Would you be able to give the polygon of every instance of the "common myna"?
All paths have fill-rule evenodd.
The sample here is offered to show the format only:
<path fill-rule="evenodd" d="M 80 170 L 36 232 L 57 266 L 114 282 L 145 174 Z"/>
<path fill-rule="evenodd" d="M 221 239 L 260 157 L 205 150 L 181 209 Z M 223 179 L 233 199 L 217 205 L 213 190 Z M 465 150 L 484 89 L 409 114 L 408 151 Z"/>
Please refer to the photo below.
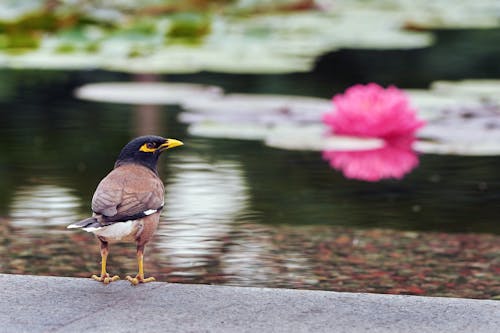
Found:
<path fill-rule="evenodd" d="M 80 228 L 88 232 L 94 233 L 100 241 L 101 263 L 101 276 L 92 275 L 92 278 L 106 284 L 118 280 L 118 276 L 111 277 L 106 270 L 106 264 L 108 253 L 108 243 L 112 241 L 135 241 L 137 246 L 138 273 L 136 277 L 126 277 L 133 285 L 154 281 L 154 277 L 144 278 L 143 257 L 145 245 L 151 238 L 157 228 L 161 211 L 164 205 L 164 186 L 158 175 L 157 164 L 160 154 L 167 149 L 183 145 L 182 141 L 155 136 L 142 136 L 132 140 L 121 151 L 115 163 L 114 168 L 99 184 L 93 196 L 92 203 L 93 216 L 79 222 L 69 225 L 68 228 Z"/>

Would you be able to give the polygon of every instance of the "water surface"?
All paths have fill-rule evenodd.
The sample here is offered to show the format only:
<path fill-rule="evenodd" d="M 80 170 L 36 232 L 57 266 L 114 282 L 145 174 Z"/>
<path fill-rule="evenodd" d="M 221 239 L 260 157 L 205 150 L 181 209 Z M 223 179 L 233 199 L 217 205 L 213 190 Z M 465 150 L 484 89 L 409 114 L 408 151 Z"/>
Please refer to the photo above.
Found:
<path fill-rule="evenodd" d="M 190 137 L 176 118 L 181 108 L 174 106 L 144 107 L 79 101 L 72 97 L 72 90 L 83 83 L 134 79 L 127 75 L 102 72 L 63 72 L 2 70 L 0 74 L 0 138 L 2 145 L 0 161 L 0 236 L 1 272 L 79 276 L 87 276 L 98 271 L 99 259 L 97 243 L 92 235 L 79 231 L 67 231 L 64 226 L 90 215 L 90 201 L 97 183 L 110 170 L 121 147 L 132 137 L 150 132 L 183 140 L 186 146 L 168 152 L 160 159 L 160 174 L 166 185 L 166 203 L 158 233 L 146 250 L 146 271 L 162 280 L 188 282 L 219 283 L 249 286 L 271 286 L 395 292 L 388 282 L 374 281 L 357 289 L 352 286 L 346 289 L 345 273 L 327 277 L 322 269 L 330 267 L 330 272 L 343 270 L 321 256 L 323 249 L 333 243 L 339 257 L 348 258 L 348 266 L 361 265 L 341 249 L 362 246 L 365 264 L 376 249 L 366 245 L 378 238 L 397 243 L 395 239 L 412 239 L 420 237 L 433 240 L 444 232 L 454 234 L 449 246 L 466 248 L 471 241 L 464 234 L 484 237 L 485 250 L 469 260 L 485 263 L 485 267 L 470 268 L 464 258 L 464 267 L 451 269 L 450 278 L 454 281 L 454 270 L 472 269 L 472 276 L 488 273 L 486 292 L 469 297 L 490 297 L 500 293 L 498 282 L 493 276 L 500 266 L 497 248 L 500 226 L 497 222 L 500 193 L 500 160 L 496 157 L 472 157 L 421 155 L 419 167 L 401 181 L 391 180 L 373 183 L 345 179 L 340 173 L 331 169 L 319 153 L 287 151 L 265 147 L 259 142 Z M 228 76 L 209 74 L 163 77 L 175 81 L 194 81 L 220 84 L 228 91 L 304 94 L 325 97 L 342 90 L 346 83 L 328 79 L 317 73 L 276 76 Z M 109 271 L 123 275 L 133 273 L 136 269 L 134 245 L 118 244 L 111 247 Z M 426 250 L 439 257 L 443 251 L 431 247 Z M 444 288 L 434 295 L 449 295 Z M 377 234 L 374 230 L 389 230 Z"/>

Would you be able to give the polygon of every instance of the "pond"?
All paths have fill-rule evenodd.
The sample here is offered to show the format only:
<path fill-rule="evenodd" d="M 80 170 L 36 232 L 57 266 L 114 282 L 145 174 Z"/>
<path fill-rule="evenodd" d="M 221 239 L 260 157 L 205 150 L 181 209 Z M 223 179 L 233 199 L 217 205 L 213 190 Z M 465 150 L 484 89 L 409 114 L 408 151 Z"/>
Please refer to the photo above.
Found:
<path fill-rule="evenodd" d="M 356 291 L 380 292 L 490 298 L 500 295 L 500 269 L 500 226 L 497 221 L 500 196 L 500 159 L 496 157 L 468 157 L 422 154 L 416 169 L 401 180 L 387 180 L 373 183 L 347 179 L 329 166 L 320 153 L 290 151 L 266 147 L 261 142 L 202 138 L 189 135 L 177 118 L 182 109 L 176 106 L 135 106 L 81 101 L 72 96 L 74 89 L 86 83 L 134 80 L 130 75 L 97 71 L 79 71 L 71 72 L 2 70 L 0 74 L 0 137 L 2 144 L 0 159 L 0 272 L 84 277 L 98 272 L 100 259 L 96 239 L 90 234 L 65 229 L 66 225 L 88 216 L 92 194 L 98 182 L 111 168 L 120 149 L 130 138 L 147 133 L 156 133 L 184 141 L 184 147 L 167 152 L 160 161 L 160 174 L 166 185 L 166 204 L 156 236 L 146 249 L 145 263 L 146 273 L 164 281 Z M 461 47 L 470 52 L 472 31 L 442 32 L 442 42 L 429 49 L 407 52 L 402 58 L 399 52 L 344 51 L 322 57 L 313 73 L 282 75 L 227 75 L 207 73 L 161 77 L 166 81 L 214 84 L 232 92 L 299 94 L 329 98 L 355 81 L 377 81 L 383 84 L 395 83 L 403 87 L 424 87 L 437 77 L 431 68 L 424 69 L 429 62 L 447 63 L 439 68 L 440 79 L 471 77 L 500 77 L 499 69 L 453 65 L 441 59 L 462 60 L 457 54 Z M 123 276 L 135 272 L 135 247 L 130 244 L 112 244 L 108 267 L 110 272 Z M 475 50 L 476 61 L 491 53 L 487 38 L 475 40 L 477 48 L 484 45 L 484 53 Z M 374 65 L 361 74 L 360 65 L 369 61 Z M 397 58 L 399 62 L 391 69 L 386 65 Z M 465 36 L 470 43 L 453 43 Z M 484 34 L 500 35 L 498 29 Z M 342 71 L 333 64 L 343 64 Z"/>

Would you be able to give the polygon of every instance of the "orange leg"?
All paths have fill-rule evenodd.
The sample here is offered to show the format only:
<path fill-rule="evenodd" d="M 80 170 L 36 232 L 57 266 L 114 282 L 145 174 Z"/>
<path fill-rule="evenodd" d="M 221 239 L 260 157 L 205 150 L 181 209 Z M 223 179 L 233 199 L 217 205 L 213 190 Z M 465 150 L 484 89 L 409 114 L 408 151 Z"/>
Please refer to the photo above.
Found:
<path fill-rule="evenodd" d="M 144 252 L 144 245 L 140 246 L 137 246 L 137 252 L 138 270 L 138 274 L 133 279 L 130 275 L 125 278 L 132 283 L 134 285 L 136 285 L 140 283 L 145 283 L 155 281 L 155 277 L 144 278 L 143 258 Z"/>
<path fill-rule="evenodd" d="M 91 278 L 97 281 L 102 282 L 105 284 L 116 281 L 120 279 L 119 276 L 116 275 L 112 277 L 106 272 L 106 268 L 108 253 L 109 253 L 108 248 L 108 243 L 103 241 L 99 239 L 100 240 L 100 244 L 101 260 L 102 258 L 101 265 L 101 274 L 100 276 L 94 275 L 93 274 Z"/>

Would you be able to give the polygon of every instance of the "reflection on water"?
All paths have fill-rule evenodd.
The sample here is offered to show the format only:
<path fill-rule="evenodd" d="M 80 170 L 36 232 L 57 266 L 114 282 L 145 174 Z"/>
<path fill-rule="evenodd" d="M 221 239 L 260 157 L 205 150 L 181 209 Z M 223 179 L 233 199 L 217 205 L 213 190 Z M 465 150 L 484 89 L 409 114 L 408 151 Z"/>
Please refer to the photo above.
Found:
<path fill-rule="evenodd" d="M 141 105 L 135 107 L 134 114 L 134 118 L 135 130 L 136 136 L 150 135 L 152 133 L 165 133 L 163 126 L 161 110 L 159 106 L 153 105 Z"/>
<path fill-rule="evenodd" d="M 80 204 L 79 198 L 73 194 L 74 191 L 70 189 L 51 184 L 46 184 L 42 185 L 35 185 L 19 187 L 14 193 L 11 208 L 11 223 L 17 227 L 33 227 L 62 226 L 66 225 L 68 221 L 76 221 L 79 217 L 77 211 Z"/>
<path fill-rule="evenodd" d="M 166 181 L 166 200 L 162 223 L 158 231 L 157 242 L 156 246 L 162 250 L 171 266 L 196 269 L 197 267 L 204 266 L 215 256 L 220 255 L 222 248 L 221 239 L 227 236 L 231 229 L 234 222 L 248 207 L 248 193 L 241 167 L 238 163 L 229 161 L 211 162 L 199 155 L 179 153 L 169 161 L 175 166 L 170 177 Z"/>
<path fill-rule="evenodd" d="M 281 245 L 289 240 L 284 239 L 285 235 L 275 235 L 268 228 L 250 223 L 245 223 L 237 226 L 230 236 L 233 241 L 229 244 L 222 258 L 223 264 L 223 271 L 227 278 L 226 283 L 237 285 L 246 285 L 266 287 L 272 282 L 273 286 L 280 287 L 296 287 L 300 283 L 315 285 L 318 281 L 312 267 L 311 257 L 304 254 L 302 244 L 288 248 L 282 248 Z"/>
<path fill-rule="evenodd" d="M 413 151 L 412 146 L 415 140 L 414 137 L 403 137 L 401 138 L 394 138 L 390 140 L 385 140 L 385 146 L 381 148 L 377 149 L 357 151 L 338 151 L 332 150 L 323 152 L 323 158 L 329 161 L 332 168 L 342 171 L 345 177 L 352 179 L 364 180 L 365 181 L 374 182 L 389 178 L 401 179 L 418 165 L 419 162 L 417 154 Z"/>

